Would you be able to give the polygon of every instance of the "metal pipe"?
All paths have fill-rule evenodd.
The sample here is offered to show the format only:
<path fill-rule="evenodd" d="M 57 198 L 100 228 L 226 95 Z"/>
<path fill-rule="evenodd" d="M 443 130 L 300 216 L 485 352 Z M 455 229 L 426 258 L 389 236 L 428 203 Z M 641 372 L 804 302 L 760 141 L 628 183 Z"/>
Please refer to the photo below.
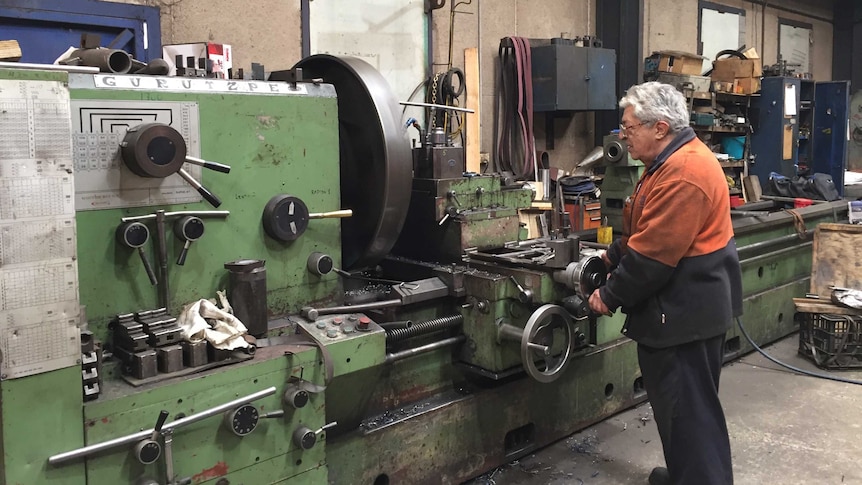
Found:
<path fill-rule="evenodd" d="M 385 364 L 391 364 L 397 361 L 405 359 L 413 356 L 418 355 L 463 342 L 466 340 L 466 336 L 460 335 L 418 347 L 398 352 L 386 354 Z"/>
<path fill-rule="evenodd" d="M 121 50 L 104 48 L 97 48 L 93 49 L 77 49 L 71 53 L 70 59 L 77 57 L 83 65 L 98 67 L 102 72 L 124 74 L 128 73 L 132 66 L 132 60 L 130 55 L 126 52 Z"/>
<path fill-rule="evenodd" d="M 740 265 L 745 265 L 758 263 L 763 260 L 776 257 L 785 255 L 790 253 L 813 245 L 813 242 L 807 242 L 799 245 L 786 248 L 772 252 L 756 256 L 746 259 L 740 260 Z"/>
<path fill-rule="evenodd" d="M 159 263 L 159 304 L 166 309 L 167 313 L 170 313 L 170 297 L 168 275 L 167 243 L 165 225 L 165 210 L 157 210 L 155 214 L 157 229 L 157 236 Z"/>
<path fill-rule="evenodd" d="M 796 234 L 791 234 L 771 239 L 749 244 L 745 246 L 738 247 L 737 252 L 739 253 L 757 249 L 760 249 L 785 243 L 797 241 L 801 241 L 801 238 Z M 814 234 L 814 230 L 808 230 L 804 233 L 807 238 Z"/>
<path fill-rule="evenodd" d="M 48 465 L 56 466 L 79 458 L 83 458 L 103 451 L 137 442 L 152 435 L 154 428 L 132 434 L 80 448 L 67 452 L 54 455 L 48 458 Z M 262 398 L 275 394 L 277 388 L 273 386 L 262 390 L 233 400 L 201 412 L 187 416 L 166 424 L 162 428 L 163 432 L 169 432 L 219 414 L 226 411 Z"/>
<path fill-rule="evenodd" d="M 768 216 L 772 212 L 766 211 L 751 211 L 735 210 L 730 211 L 731 216 L 746 217 L 759 217 Z"/>
<path fill-rule="evenodd" d="M 213 217 L 226 217 L 231 213 L 228 211 L 217 211 L 185 211 L 165 212 L 163 217 L 168 218 L 179 216 Z M 139 221 L 152 219 L 156 219 L 156 214 L 145 214 L 147 215 L 123 217 L 121 220 L 122 222 Z"/>
<path fill-rule="evenodd" d="M 397 342 L 421 335 L 426 335 L 435 332 L 458 326 L 463 323 L 463 314 L 457 314 L 420 322 L 406 328 L 402 328 L 387 330 L 386 337 L 387 344 Z"/>

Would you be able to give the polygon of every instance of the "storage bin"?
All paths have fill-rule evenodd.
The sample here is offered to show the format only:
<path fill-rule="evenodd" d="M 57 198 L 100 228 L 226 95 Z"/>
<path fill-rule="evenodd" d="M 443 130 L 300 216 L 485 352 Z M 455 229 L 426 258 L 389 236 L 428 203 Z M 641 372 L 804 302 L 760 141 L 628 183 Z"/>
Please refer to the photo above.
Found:
<path fill-rule="evenodd" d="M 724 153 L 728 154 L 731 158 L 739 160 L 743 159 L 745 142 L 746 136 L 740 136 L 738 137 L 724 137 L 721 142 L 721 146 Z"/>

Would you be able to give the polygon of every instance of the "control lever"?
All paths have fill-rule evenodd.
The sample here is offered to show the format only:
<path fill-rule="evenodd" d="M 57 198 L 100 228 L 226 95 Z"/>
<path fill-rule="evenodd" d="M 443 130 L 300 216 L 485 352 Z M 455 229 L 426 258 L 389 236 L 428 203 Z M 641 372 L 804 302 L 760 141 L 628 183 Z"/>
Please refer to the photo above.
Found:
<path fill-rule="evenodd" d="M 188 173 L 183 168 L 179 168 L 176 172 L 181 177 L 193 188 L 208 202 L 214 207 L 217 208 L 221 205 L 221 200 L 213 193 L 203 186 Z"/>
<path fill-rule="evenodd" d="M 205 168 L 223 173 L 230 173 L 231 168 L 230 166 L 186 155 L 185 162 L 200 166 Z"/>
<path fill-rule="evenodd" d="M 457 216 L 459 212 L 458 211 L 454 206 L 448 206 L 446 209 L 445 214 L 442 219 L 438 222 L 438 225 L 441 226 L 451 217 L 453 217 Z"/>
<path fill-rule="evenodd" d="M 151 265 L 143 249 L 150 236 L 150 232 L 146 225 L 140 222 L 126 222 L 119 225 L 116 231 L 116 237 L 121 244 L 133 249 L 137 249 L 147 274 L 152 285 L 157 285 L 158 281 Z"/>
<path fill-rule="evenodd" d="M 459 207 L 461 206 L 460 202 L 457 198 L 456 192 L 453 190 L 449 190 L 447 193 L 447 198 L 449 198 L 453 200 Z"/>
<path fill-rule="evenodd" d="M 533 298 L 533 293 L 531 289 L 527 289 L 520 285 L 514 276 L 510 276 L 511 281 L 513 282 L 519 291 L 518 298 L 521 303 L 529 303 Z"/>
<path fill-rule="evenodd" d="M 313 447 L 317 441 L 317 436 L 325 430 L 334 427 L 338 423 L 334 421 L 323 426 L 315 431 L 305 426 L 301 426 L 297 428 L 293 435 L 294 442 L 300 449 L 307 450 Z"/>
<path fill-rule="evenodd" d="M 174 232 L 177 238 L 185 242 L 176 262 L 177 265 L 184 265 L 189 248 L 192 242 L 198 240 L 204 233 L 205 228 L 202 219 L 196 216 L 185 216 L 175 221 L 174 226 Z"/>
<path fill-rule="evenodd" d="M 162 410 L 159 415 L 150 437 L 142 440 L 134 447 L 135 458 L 141 463 L 145 465 L 154 463 L 161 455 L 162 447 L 158 442 L 158 438 L 165 423 L 169 415 L 169 411 Z"/>

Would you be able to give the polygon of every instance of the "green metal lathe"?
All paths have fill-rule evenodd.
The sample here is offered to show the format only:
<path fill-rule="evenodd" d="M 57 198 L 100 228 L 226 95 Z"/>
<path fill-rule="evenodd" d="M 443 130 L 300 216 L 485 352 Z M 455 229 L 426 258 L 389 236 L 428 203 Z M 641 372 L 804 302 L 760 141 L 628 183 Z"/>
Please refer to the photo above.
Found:
<path fill-rule="evenodd" d="M 398 105 L 385 82 L 370 66 L 356 59 L 314 56 L 268 81 L 236 81 L 0 68 L 0 312 L 2 462 L 0 484 L 321 484 L 458 483 L 515 459 L 645 399 L 633 343 L 619 334 L 624 316 L 596 317 L 588 312 L 583 298 L 604 282 L 604 266 L 577 235 L 520 241 L 517 210 L 529 206 L 533 193 L 496 175 L 464 174 L 457 149 L 430 132 L 411 155 Z M 794 331 L 792 297 L 806 293 L 811 250 L 790 214 L 776 213 L 736 221 L 746 294 L 746 325 L 760 344 Z M 250 336 L 234 351 L 181 338 L 178 319 L 187 304 L 213 297 L 225 290 Z M 807 226 L 845 218 L 843 204 L 821 204 L 798 210 Z M 731 330 L 726 354 L 730 359 L 751 349 Z"/>

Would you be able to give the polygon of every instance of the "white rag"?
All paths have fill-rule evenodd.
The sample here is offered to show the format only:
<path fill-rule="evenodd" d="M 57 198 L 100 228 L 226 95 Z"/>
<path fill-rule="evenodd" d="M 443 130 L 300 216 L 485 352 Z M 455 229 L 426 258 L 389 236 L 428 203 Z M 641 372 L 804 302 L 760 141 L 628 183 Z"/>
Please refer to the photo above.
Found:
<path fill-rule="evenodd" d="M 862 291 L 854 289 L 842 288 L 834 288 L 831 295 L 833 302 L 838 303 L 851 308 L 858 309 L 862 309 Z"/>
<path fill-rule="evenodd" d="M 247 333 L 247 329 L 243 323 L 231 313 L 232 309 L 226 298 L 224 291 L 216 291 L 222 308 L 218 308 L 213 301 L 202 299 L 185 306 L 178 319 L 178 325 L 182 330 L 184 338 L 191 342 L 198 342 L 204 339 L 219 350 L 232 350 L 251 346 L 243 337 Z"/>

